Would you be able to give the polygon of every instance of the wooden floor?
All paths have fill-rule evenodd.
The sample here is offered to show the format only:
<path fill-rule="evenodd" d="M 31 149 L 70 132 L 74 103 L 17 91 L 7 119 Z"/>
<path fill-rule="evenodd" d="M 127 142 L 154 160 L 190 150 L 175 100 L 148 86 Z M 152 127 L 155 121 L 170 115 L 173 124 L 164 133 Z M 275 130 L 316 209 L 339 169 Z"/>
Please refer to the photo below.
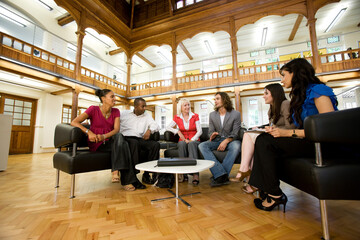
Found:
<path fill-rule="evenodd" d="M 170 196 L 166 189 L 161 189 L 150 186 L 145 190 L 137 190 L 133 192 L 125 192 L 120 185 L 110 183 L 110 170 L 81 174 L 77 176 L 75 199 L 69 199 L 70 185 L 70 176 L 64 173 L 60 173 L 60 189 L 54 189 L 55 171 L 52 166 L 52 154 L 13 155 L 9 157 L 7 170 L 0 173 L 0 239 L 12 239 L 16 240 L 27 239 L 110 239 L 319 239 L 321 235 L 320 213 L 318 200 L 311 196 L 284 184 L 282 188 L 289 198 L 285 214 L 277 209 L 270 212 L 258 211 L 253 204 L 254 195 L 243 194 L 240 188 L 241 184 L 232 184 L 218 188 L 209 188 L 210 171 L 201 172 L 201 182 L 198 188 L 186 183 L 180 183 L 180 193 L 186 193 L 200 190 L 201 194 L 184 198 L 193 206 L 190 210 L 182 203 L 173 199 L 150 204 L 151 199 Z M 360 201 L 328 201 L 328 211 L 330 222 L 330 232 L 332 239 L 360 239 Z M 233 174 L 235 174 L 238 164 L 233 167 Z M 356 185 L 355 192 L 360 187 Z"/>

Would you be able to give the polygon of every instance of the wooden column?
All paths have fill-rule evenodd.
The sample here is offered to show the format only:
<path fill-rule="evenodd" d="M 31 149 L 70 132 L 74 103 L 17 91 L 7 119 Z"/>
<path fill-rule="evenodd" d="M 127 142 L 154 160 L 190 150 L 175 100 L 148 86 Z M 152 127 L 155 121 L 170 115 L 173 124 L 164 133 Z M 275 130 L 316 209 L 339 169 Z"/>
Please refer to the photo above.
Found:
<path fill-rule="evenodd" d="M 190 101 L 191 111 L 194 112 L 195 112 L 195 107 L 194 109 L 195 102 L 194 101 Z"/>
<path fill-rule="evenodd" d="M 237 54 L 238 48 L 236 35 L 235 22 L 234 17 L 230 17 L 230 38 L 232 50 L 232 54 L 233 70 L 233 80 L 234 82 L 238 82 L 239 77 L 238 73 L 239 73 L 238 69 Z"/>
<path fill-rule="evenodd" d="M 315 13 L 312 0 L 307 0 L 307 5 L 308 23 L 310 37 L 312 53 L 313 59 L 312 64 L 315 69 L 315 70 L 317 73 L 322 72 L 321 66 L 321 62 L 320 57 L 318 52 L 317 41 L 316 28 L 316 24 L 315 24 L 317 19 L 315 17 Z"/>
<path fill-rule="evenodd" d="M 86 16 L 84 10 L 81 14 L 80 22 L 78 26 L 78 28 L 76 32 L 77 36 L 77 48 L 76 57 L 75 74 L 76 80 L 81 80 L 81 61 L 82 55 L 83 39 L 85 35 L 85 25 L 84 27 L 85 18 Z"/>
<path fill-rule="evenodd" d="M 240 93 L 240 87 L 236 87 L 234 88 L 235 92 L 234 90 L 235 94 L 235 109 L 240 112 L 241 116 L 242 121 L 243 120 L 242 111 L 242 107 Z"/>
<path fill-rule="evenodd" d="M 175 33 L 173 33 L 172 42 L 172 52 L 171 50 L 172 56 L 172 69 L 173 67 L 172 76 L 172 91 L 176 91 L 177 89 L 177 84 L 176 73 L 177 75 L 176 68 L 176 53 L 177 55 L 176 46 L 176 38 Z"/>
<path fill-rule="evenodd" d="M 71 120 L 75 119 L 77 117 L 78 105 L 78 99 L 80 91 L 81 90 L 77 87 L 74 87 L 76 88 L 72 90 L 72 107 L 71 116 Z"/>
<path fill-rule="evenodd" d="M 176 95 L 175 94 L 171 96 L 172 102 L 173 115 L 172 113 L 173 117 L 177 114 L 177 102 Z"/>
<path fill-rule="evenodd" d="M 131 68 L 132 62 L 130 58 L 128 58 L 127 62 L 126 60 L 127 70 L 127 79 L 126 86 L 127 84 L 126 91 L 126 97 L 130 97 L 130 92 L 131 84 L 130 79 L 131 81 Z"/>

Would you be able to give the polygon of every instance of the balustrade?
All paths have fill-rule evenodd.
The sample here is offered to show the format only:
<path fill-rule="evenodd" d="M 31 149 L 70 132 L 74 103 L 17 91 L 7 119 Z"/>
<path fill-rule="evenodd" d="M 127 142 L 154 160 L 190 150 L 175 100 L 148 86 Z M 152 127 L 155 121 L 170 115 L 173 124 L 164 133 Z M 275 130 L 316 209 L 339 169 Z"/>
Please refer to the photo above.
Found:
<path fill-rule="evenodd" d="M 56 73 L 60 75 L 75 79 L 75 69 L 76 63 L 70 61 L 40 48 L 8 35 L 4 33 L 0 33 L 1 46 L 0 51 L 0 55 L 28 64 Z M 81 66 L 81 81 L 102 88 L 106 88 L 110 89 L 116 93 L 125 96 L 126 92 L 126 85 L 89 69 Z"/>
<path fill-rule="evenodd" d="M 191 89 L 197 89 L 226 86 L 231 84 L 256 82 L 280 78 L 279 70 L 287 61 L 279 61 L 277 62 L 241 67 L 238 68 L 238 78 L 234 83 L 233 76 L 233 69 L 223 70 L 184 76 L 176 78 L 177 84 L 177 91 L 183 91 Z M 1 41 L 0 50 L 0 55 L 10 58 L 75 79 L 75 63 L 67 60 L 52 53 L 0 32 Z M 339 71 L 349 69 L 355 69 L 360 67 L 360 49 L 354 49 L 340 52 L 324 54 L 320 55 L 322 72 L 328 72 Z M 116 93 L 125 96 L 126 94 L 126 85 L 106 76 L 81 66 L 81 81 L 102 88 L 107 88 L 112 90 Z M 138 84 L 134 84 L 130 86 L 130 97 L 143 96 L 172 92 L 172 79 L 165 80 L 160 80 Z M 313 58 L 308 56 L 307 60 L 311 63 Z"/>

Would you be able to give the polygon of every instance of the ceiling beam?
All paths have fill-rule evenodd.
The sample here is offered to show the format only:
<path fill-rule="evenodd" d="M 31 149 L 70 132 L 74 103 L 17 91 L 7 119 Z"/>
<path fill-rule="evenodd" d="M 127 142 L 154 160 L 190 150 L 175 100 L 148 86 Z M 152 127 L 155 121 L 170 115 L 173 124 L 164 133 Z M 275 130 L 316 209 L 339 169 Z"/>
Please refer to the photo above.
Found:
<path fill-rule="evenodd" d="M 69 14 L 65 16 L 60 18 L 59 20 L 58 18 L 58 24 L 61 26 L 63 26 L 75 20 L 74 19 L 70 14 Z"/>
<path fill-rule="evenodd" d="M 132 5 L 131 12 L 130 28 L 130 29 L 134 29 L 133 28 L 134 14 L 135 2 L 137 0 L 131 0 Z"/>
<path fill-rule="evenodd" d="M 193 57 L 192 56 L 182 42 L 180 42 L 179 45 L 184 52 L 190 60 L 193 60 Z"/>
<path fill-rule="evenodd" d="M 169 12 L 170 16 L 173 16 L 173 7 L 172 0 L 168 0 L 169 2 Z"/>
<path fill-rule="evenodd" d="M 139 53 L 136 53 L 136 57 L 137 56 L 141 59 L 147 63 L 152 67 L 154 68 L 157 66 L 151 62 L 146 58 Z"/>
<path fill-rule="evenodd" d="M 116 49 L 111 51 L 109 51 L 109 54 L 110 56 L 124 52 L 125 51 L 121 48 Z"/>
<path fill-rule="evenodd" d="M 66 89 L 65 89 L 57 91 L 51 92 L 52 95 L 58 95 L 65 94 L 71 92 L 72 92 L 73 89 L 72 88 L 68 88 Z"/>
<path fill-rule="evenodd" d="M 288 41 L 292 41 L 293 40 L 295 36 L 302 21 L 303 17 L 304 16 L 299 14 L 294 25 L 291 33 L 289 37 Z"/>

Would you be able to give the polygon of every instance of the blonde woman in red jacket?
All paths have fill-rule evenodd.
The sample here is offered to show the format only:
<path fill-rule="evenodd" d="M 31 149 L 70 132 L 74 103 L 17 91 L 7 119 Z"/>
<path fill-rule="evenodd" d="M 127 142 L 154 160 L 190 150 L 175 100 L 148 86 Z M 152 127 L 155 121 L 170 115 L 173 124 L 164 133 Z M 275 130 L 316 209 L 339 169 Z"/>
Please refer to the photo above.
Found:
<path fill-rule="evenodd" d="M 167 126 L 166 130 L 174 133 L 179 135 L 178 149 L 179 151 L 179 157 L 188 157 L 198 159 L 198 146 L 200 143 L 199 138 L 202 134 L 202 130 L 198 114 L 191 112 L 191 108 L 189 100 L 183 98 L 178 102 L 177 107 L 177 115 L 175 115 L 173 121 Z M 196 186 L 199 184 L 199 174 L 194 172 L 192 184 Z"/>

